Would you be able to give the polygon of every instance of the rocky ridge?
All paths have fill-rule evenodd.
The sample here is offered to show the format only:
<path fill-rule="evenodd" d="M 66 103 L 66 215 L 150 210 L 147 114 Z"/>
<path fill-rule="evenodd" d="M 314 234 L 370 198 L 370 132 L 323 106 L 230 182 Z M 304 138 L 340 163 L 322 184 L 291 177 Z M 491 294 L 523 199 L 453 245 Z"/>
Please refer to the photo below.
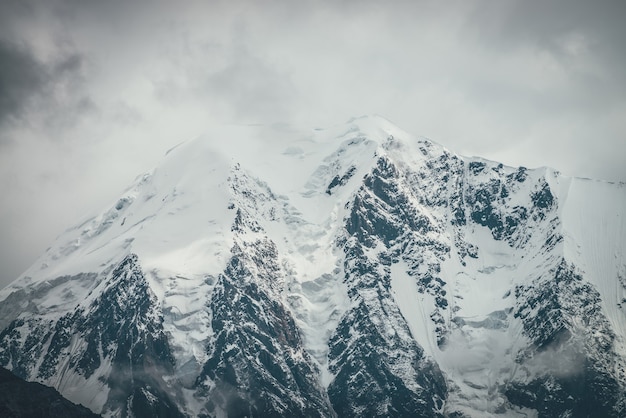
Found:
<path fill-rule="evenodd" d="M 267 142 L 267 149 L 234 145 L 216 149 L 210 138 L 201 138 L 173 149 L 155 171 L 141 177 L 111 208 L 67 231 L 33 267 L 1 293 L 0 364 L 23 378 L 54 386 L 66 397 L 106 416 L 452 416 L 537 416 L 542 417 L 621 416 L 626 412 L 625 321 L 623 306 L 624 249 L 626 186 L 567 178 L 550 169 L 513 168 L 478 158 L 461 157 L 426 139 L 415 138 L 381 118 L 369 116 L 329 130 L 319 130 L 298 140 Z M 233 134 L 242 141 L 269 134 L 246 130 Z M 605 202 L 595 219 L 589 197 Z M 616 238 L 600 227 L 609 223 Z M 602 251 L 589 250 L 601 241 Z"/>

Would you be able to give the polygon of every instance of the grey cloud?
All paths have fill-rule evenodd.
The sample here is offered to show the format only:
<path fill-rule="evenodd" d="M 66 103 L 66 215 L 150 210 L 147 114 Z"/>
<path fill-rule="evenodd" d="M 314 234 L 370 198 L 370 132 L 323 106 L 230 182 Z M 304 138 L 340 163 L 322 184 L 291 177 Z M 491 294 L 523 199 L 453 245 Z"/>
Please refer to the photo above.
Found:
<path fill-rule="evenodd" d="M 298 126 L 328 126 L 363 113 L 381 113 L 409 132 L 425 135 L 455 151 L 528 166 L 549 165 L 573 175 L 625 180 L 626 77 L 625 15 L 621 1 L 552 0 L 543 2 L 470 0 L 430 1 L 342 1 L 296 2 L 284 0 L 252 1 L 188 1 L 179 5 L 168 1 L 0 0 L 0 138 L 20 138 L 0 150 L 0 191 L 4 191 L 0 214 L 6 213 L 0 233 L 5 239 L 0 261 L 18 259 L 15 248 L 33 258 L 54 234 L 76 219 L 71 207 L 99 201 L 104 189 L 120 189 L 138 172 L 149 167 L 170 146 L 220 124 L 290 122 Z M 54 173 L 49 181 L 39 178 L 42 172 Z"/>
<path fill-rule="evenodd" d="M 479 34 L 485 39 L 489 39 L 492 45 L 509 46 L 516 43 L 526 43 L 531 42 L 537 45 L 557 47 L 554 41 L 560 37 L 573 31 L 578 31 L 598 37 L 605 41 L 613 43 L 619 42 L 619 35 L 626 31 L 621 24 L 626 8 L 623 2 L 619 0 L 600 0 L 596 2 L 590 2 L 583 0 L 555 0 L 538 3 L 523 1 L 506 1 L 494 3 L 489 1 L 480 0 L 471 2 L 466 29 Z"/>
<path fill-rule="evenodd" d="M 210 109 L 238 122 L 284 122 L 290 120 L 292 106 L 296 99 L 296 91 L 288 75 L 279 68 L 272 65 L 255 54 L 246 45 L 227 45 L 196 43 L 188 43 L 186 55 L 177 55 L 169 59 L 174 68 L 163 77 L 154 81 L 155 91 L 158 99 L 167 105 L 176 105 L 177 102 L 193 100 Z"/>
<path fill-rule="evenodd" d="M 51 132 L 50 138 L 60 138 L 63 130 L 75 124 L 83 117 L 97 110 L 95 100 L 89 95 L 85 78 L 87 57 L 78 50 L 67 35 L 68 26 L 55 16 L 64 1 L 8 0 L 0 3 L 0 142 L 5 144 L 17 139 L 13 131 L 23 129 L 45 129 Z"/>
<path fill-rule="evenodd" d="M 246 53 L 241 55 L 227 67 L 205 79 L 204 87 L 209 95 L 215 93 L 219 99 L 224 101 L 229 100 L 236 115 L 246 118 L 255 118 L 259 120 L 268 122 L 267 118 L 276 118 L 284 121 L 289 119 L 290 102 L 294 100 L 293 87 L 289 82 L 288 77 L 266 63 L 254 56 Z"/>
<path fill-rule="evenodd" d="M 47 88 L 49 81 L 49 75 L 47 69 L 42 65 L 25 49 L 0 40 L 0 124 L 20 117 L 33 99 Z"/>
<path fill-rule="evenodd" d="M 464 26 L 464 36 L 476 36 L 478 41 L 484 48 L 494 48 L 501 53 L 510 53 L 522 48 L 530 48 L 547 51 L 580 79 L 582 83 L 599 82 L 599 77 L 594 79 L 593 74 L 586 73 L 591 68 L 580 68 L 577 64 L 577 60 L 588 60 L 589 67 L 602 71 L 601 77 L 607 77 L 616 84 L 612 87 L 623 93 L 626 89 L 622 70 L 626 64 L 626 50 L 623 45 L 626 34 L 626 26 L 624 22 L 626 15 L 626 3 L 620 0 L 602 0 L 591 2 L 583 0 L 553 0 L 542 2 L 514 1 L 496 2 L 475 1 Z"/>
<path fill-rule="evenodd" d="M 21 24 L 25 19 L 31 18 L 34 14 L 34 8 L 32 2 L 25 0 L 6 0 L 1 2 L 0 3 L 0 34 L 4 37 L 18 33 L 19 33 Z"/>
<path fill-rule="evenodd" d="M 623 47 L 623 41 L 626 37 L 626 27 L 623 23 L 626 16 L 626 3 L 620 0 L 601 0 L 593 2 L 582 0 L 556 0 L 540 2 L 516 1 L 495 2 L 480 0 L 467 3 L 462 34 L 463 38 L 473 40 L 483 47 L 506 54 L 525 47 L 549 51 L 558 59 L 570 64 L 577 54 L 586 49 L 596 58 L 609 65 L 603 69 L 616 75 L 618 70 L 623 73 L 616 63 L 624 63 L 626 59 L 626 51 Z"/>
<path fill-rule="evenodd" d="M 78 118 L 86 113 L 93 112 L 97 107 L 91 98 L 86 95 L 82 89 L 83 80 L 82 75 L 83 59 L 80 54 L 74 53 L 58 57 L 51 63 L 45 63 L 36 58 L 30 49 L 0 39 L 0 125 L 31 125 L 34 118 L 40 118 L 48 128 L 58 130 L 72 124 Z"/>
<path fill-rule="evenodd" d="M 57 76 L 70 73 L 73 74 L 80 72 L 83 64 L 83 57 L 75 52 L 74 54 L 70 55 L 59 62 L 54 66 L 53 73 Z"/>

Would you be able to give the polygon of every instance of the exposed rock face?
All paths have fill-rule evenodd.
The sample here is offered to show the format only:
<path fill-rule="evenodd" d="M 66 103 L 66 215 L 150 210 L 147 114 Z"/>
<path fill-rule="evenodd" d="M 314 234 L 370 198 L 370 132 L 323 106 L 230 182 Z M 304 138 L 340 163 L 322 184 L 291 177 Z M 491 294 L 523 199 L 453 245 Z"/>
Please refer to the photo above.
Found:
<path fill-rule="evenodd" d="M 540 417 L 565 416 L 619 416 L 624 413 L 624 390 L 620 387 L 623 370 L 623 358 L 616 354 L 614 345 L 615 335 L 602 311 L 600 294 L 576 272 L 574 267 L 564 261 L 555 268 L 533 282 L 531 286 L 519 286 L 515 291 L 519 303 L 515 315 L 522 319 L 525 332 L 532 341 L 532 345 L 519 353 L 518 360 L 524 379 L 512 380 L 506 390 L 507 397 L 514 403 L 537 410 Z"/>
<path fill-rule="evenodd" d="M 364 184 L 355 197 L 346 226 L 347 239 L 343 243 L 345 280 L 353 307 L 346 314 L 330 340 L 330 371 L 336 376 L 329 388 L 329 394 L 335 410 L 339 416 L 436 416 L 441 414 L 447 390 L 443 375 L 434 361 L 426 357 L 423 350 L 412 337 L 409 329 L 391 294 L 390 264 L 401 255 L 398 243 L 391 251 L 392 244 L 402 240 L 407 232 L 426 230 L 429 226 L 428 219 L 421 217 L 398 186 L 398 171 L 388 159 L 380 158 L 372 173 L 364 178 Z"/>
<path fill-rule="evenodd" d="M 461 157 L 428 140 L 413 138 L 382 119 L 368 118 L 300 142 L 278 145 L 268 141 L 267 150 L 243 146 L 233 155 L 213 150 L 209 139 L 200 139 L 173 150 L 153 173 L 144 176 L 110 208 L 65 233 L 33 267 L 0 294 L 0 364 L 22 378 L 53 386 L 69 399 L 105 416 L 316 417 L 406 416 L 617 417 L 626 415 L 626 221 L 626 186 L 566 178 L 549 169 L 512 168 L 477 158 Z"/>
<path fill-rule="evenodd" d="M 14 372 L 23 378 L 51 382 L 67 379 L 67 373 L 79 376 L 78 380 L 88 382 L 93 376 L 107 385 L 109 389 L 103 411 L 127 416 L 136 410 L 151 416 L 182 416 L 172 398 L 178 393 L 163 379 L 172 374 L 174 361 L 162 324 L 163 320 L 157 301 L 141 271 L 136 254 L 125 258 L 92 292 L 93 299 L 87 304 L 78 306 L 55 321 L 38 318 L 16 319 L 0 333 L 1 348 L 0 353 L 2 364 L 12 366 Z M 99 373 L 106 367 L 106 374 Z"/>
<path fill-rule="evenodd" d="M 237 245 L 233 248 L 229 264 L 218 280 L 209 305 L 212 315 L 212 326 L 216 333 L 208 349 L 208 358 L 198 379 L 199 391 L 216 405 L 208 405 L 208 412 L 216 413 L 214 408 L 225 411 L 228 416 L 252 416 L 275 417 L 286 416 L 316 417 L 329 416 L 331 410 L 323 389 L 318 381 L 319 371 L 304 348 L 299 331 L 288 309 L 281 301 L 275 285 L 282 277 L 274 244 L 266 239 L 251 242 L 246 252 Z"/>

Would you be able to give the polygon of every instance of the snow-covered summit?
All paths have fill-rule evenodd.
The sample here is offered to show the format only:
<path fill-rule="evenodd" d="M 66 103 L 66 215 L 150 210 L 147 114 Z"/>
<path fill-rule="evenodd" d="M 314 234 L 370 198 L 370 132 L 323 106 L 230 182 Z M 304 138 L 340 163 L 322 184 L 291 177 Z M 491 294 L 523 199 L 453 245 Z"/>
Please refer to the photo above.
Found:
<path fill-rule="evenodd" d="M 155 169 L 141 177 L 110 206 L 65 232 L 31 268 L 0 293 L 0 364 L 25 378 L 51 384 L 70 399 L 108 416 L 143 415 L 364 416 L 490 416 L 570 416 L 592 409 L 617 417 L 625 411 L 626 304 L 626 186 L 564 177 L 553 170 L 512 167 L 475 157 L 463 157 L 428 139 L 415 137 L 378 116 L 366 116 L 327 129 L 299 130 L 284 126 L 230 126 L 173 147 Z"/>
<path fill-rule="evenodd" d="M 358 118 L 347 124 L 328 129 L 299 132 L 289 128 L 252 126 L 232 127 L 182 143 L 168 151 L 157 168 L 139 177 L 122 196 L 102 212 L 67 230 L 54 244 L 23 276 L 31 279 L 26 282 L 44 280 L 50 276 L 83 272 L 91 267 L 109 263 L 123 252 L 141 254 L 145 264 L 157 263 L 158 267 L 182 273 L 203 274 L 223 268 L 225 264 L 206 256 L 213 244 L 219 246 L 218 237 L 229 240 L 229 231 L 234 215 L 223 203 L 231 201 L 232 179 L 244 177 L 271 185 L 271 191 L 286 202 L 294 202 L 307 220 L 317 223 L 323 222 L 337 204 L 337 198 L 325 193 L 335 175 L 343 175 L 353 167 L 352 177 L 360 178 L 369 170 L 381 148 L 395 134 L 407 139 L 414 139 L 378 116 Z M 334 186 L 327 190 L 340 191 L 345 199 L 353 190 Z M 203 261 L 198 264 L 186 259 L 202 252 Z M 18 280 L 9 289 L 21 286 L 26 281 Z"/>

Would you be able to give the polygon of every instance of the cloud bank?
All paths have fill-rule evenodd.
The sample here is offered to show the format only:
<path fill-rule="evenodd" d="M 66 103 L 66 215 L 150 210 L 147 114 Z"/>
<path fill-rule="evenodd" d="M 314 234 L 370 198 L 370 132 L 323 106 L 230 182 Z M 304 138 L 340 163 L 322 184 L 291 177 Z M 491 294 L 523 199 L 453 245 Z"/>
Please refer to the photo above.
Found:
<path fill-rule="evenodd" d="M 309 1 L 190 1 L 175 5 L 166 1 L 7 1 L 0 4 L 0 191 L 3 197 L 0 207 L 1 265 L 0 286 L 17 277 L 58 233 L 90 209 L 99 208 L 117 195 L 136 175 L 152 167 L 169 147 L 221 124 L 292 124 L 302 127 L 330 126 L 362 114 L 379 113 L 408 131 L 428 137 L 461 154 L 482 156 L 513 165 L 552 166 L 570 175 L 626 182 L 626 92 L 625 67 L 626 7 L 621 1 L 488 2 L 481 0 L 440 2 L 420 1 Z"/>

